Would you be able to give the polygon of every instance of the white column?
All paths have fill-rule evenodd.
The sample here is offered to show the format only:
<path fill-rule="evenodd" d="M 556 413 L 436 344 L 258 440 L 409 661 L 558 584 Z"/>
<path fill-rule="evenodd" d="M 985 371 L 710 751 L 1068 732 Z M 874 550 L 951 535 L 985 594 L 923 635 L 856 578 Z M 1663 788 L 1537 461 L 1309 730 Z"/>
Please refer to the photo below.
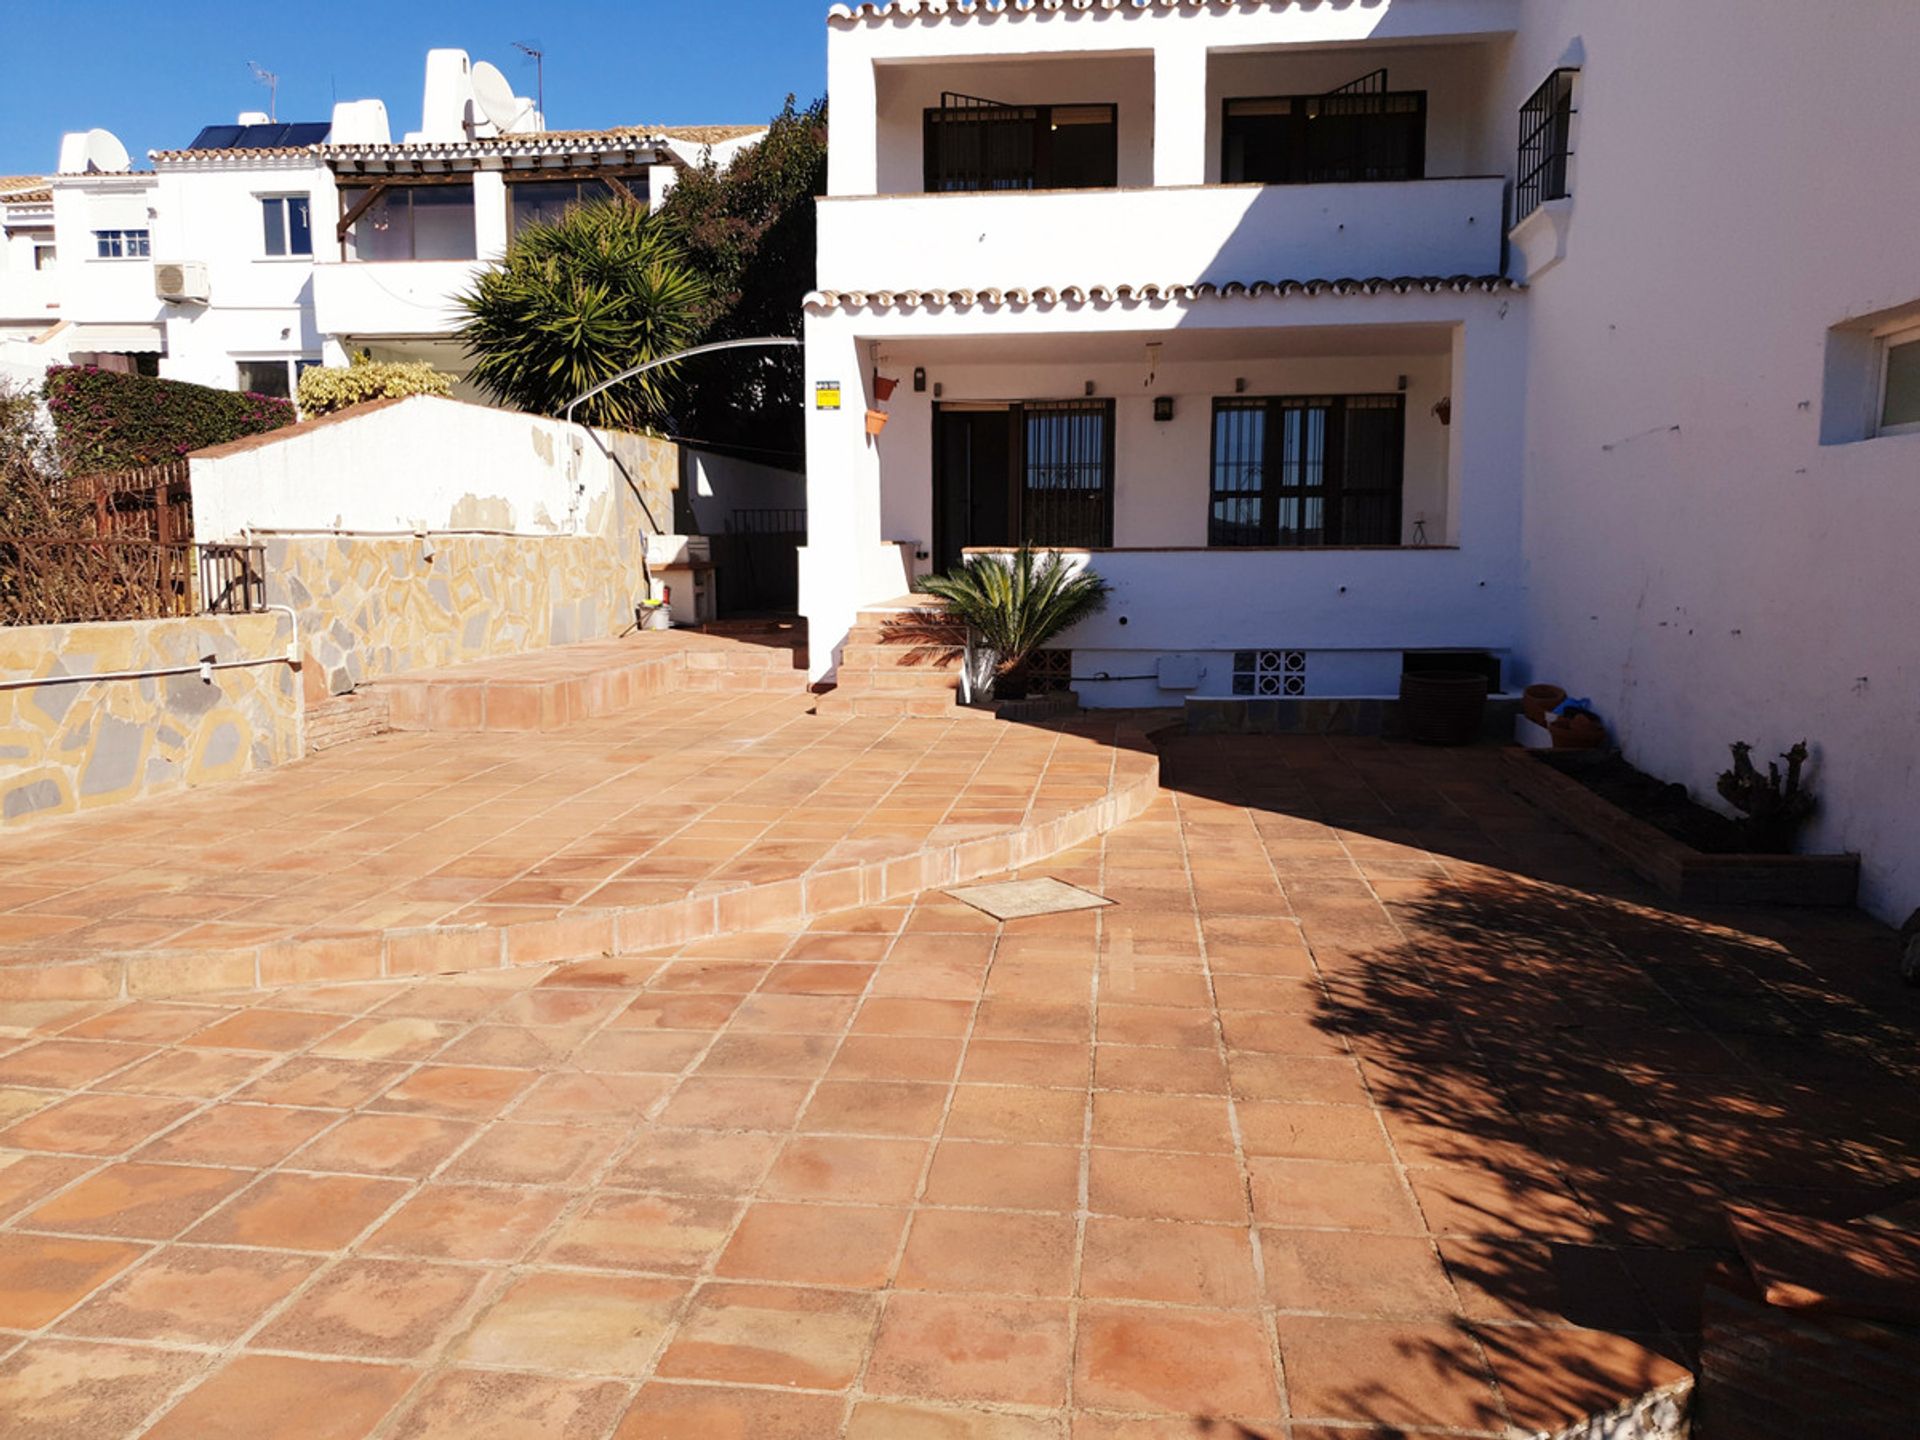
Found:
<path fill-rule="evenodd" d="M 878 184 L 878 138 L 877 89 L 874 65 L 851 43 L 844 43 L 838 30 L 829 33 L 829 93 L 831 97 L 828 193 L 835 196 L 876 194 Z"/>
<path fill-rule="evenodd" d="M 1207 50 L 1196 43 L 1161 48 L 1155 51 L 1154 184 L 1160 186 L 1205 184 L 1207 179 Z"/>
<path fill-rule="evenodd" d="M 507 187 L 504 180 L 504 172 L 495 170 L 477 170 L 473 176 L 476 255 L 481 260 L 496 260 L 504 256 L 508 241 Z"/>

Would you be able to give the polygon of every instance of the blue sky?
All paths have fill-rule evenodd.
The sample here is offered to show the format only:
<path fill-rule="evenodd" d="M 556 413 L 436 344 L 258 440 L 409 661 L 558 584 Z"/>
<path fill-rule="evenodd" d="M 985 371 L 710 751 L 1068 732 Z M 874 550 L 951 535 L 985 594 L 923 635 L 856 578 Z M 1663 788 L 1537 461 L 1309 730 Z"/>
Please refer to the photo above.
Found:
<path fill-rule="evenodd" d="M 202 124 L 230 121 L 243 109 L 267 109 L 267 92 L 250 78 L 246 62 L 256 61 L 279 76 L 279 119 L 325 120 L 335 99 L 380 98 L 386 102 L 395 133 L 418 127 L 424 53 L 435 46 L 458 47 L 500 66 L 521 94 L 533 94 L 534 68 L 509 43 L 536 40 L 544 50 L 548 125 L 584 129 L 622 122 L 709 123 L 760 121 L 775 113 L 790 90 L 804 102 L 824 91 L 825 13 L 831 0 L 604 0 L 600 3 L 411 0 L 236 4 L 229 0 L 0 0 L 7 74 L 0 86 L 0 175 L 51 171 L 61 132 L 101 126 L 115 132 L 142 166 L 147 150 L 185 146 Z"/>

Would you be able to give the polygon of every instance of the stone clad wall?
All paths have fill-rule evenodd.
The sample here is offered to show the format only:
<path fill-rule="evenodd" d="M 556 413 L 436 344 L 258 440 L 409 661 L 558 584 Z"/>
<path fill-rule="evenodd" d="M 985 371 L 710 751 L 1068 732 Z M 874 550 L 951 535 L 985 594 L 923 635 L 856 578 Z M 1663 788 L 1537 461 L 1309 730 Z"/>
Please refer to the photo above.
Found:
<path fill-rule="evenodd" d="M 214 671 L 211 683 L 191 674 L 0 689 L 0 827 L 237 776 L 296 758 L 300 755 L 300 694 L 284 655 L 292 628 L 287 615 L 272 614 L 0 628 L 0 680 L 192 666 L 210 654 L 219 660 L 260 659 L 269 663 Z"/>

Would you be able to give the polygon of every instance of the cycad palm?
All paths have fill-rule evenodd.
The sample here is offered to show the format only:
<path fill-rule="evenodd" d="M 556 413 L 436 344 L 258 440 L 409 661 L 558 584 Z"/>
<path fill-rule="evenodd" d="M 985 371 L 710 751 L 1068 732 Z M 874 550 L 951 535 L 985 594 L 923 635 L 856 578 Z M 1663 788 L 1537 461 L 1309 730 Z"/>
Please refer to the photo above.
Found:
<path fill-rule="evenodd" d="M 568 210 L 558 221 L 521 230 L 501 264 L 483 273 L 459 303 L 469 316 L 459 335 L 474 364 L 469 377 L 502 403 L 537 414 L 558 415 L 574 397 L 627 368 L 683 350 L 694 336 L 707 288 L 670 236 L 638 206 L 622 201 L 587 205 Z M 587 423 L 622 429 L 662 428 L 670 411 L 670 366 L 594 396 L 576 414 Z"/>
<path fill-rule="evenodd" d="M 923 591 L 946 602 L 946 614 L 966 624 L 981 645 L 995 653 L 999 675 L 1016 669 L 1049 640 L 1106 606 L 1108 583 L 1092 571 L 1074 569 L 1059 551 L 1038 553 L 1025 544 L 1010 556 L 978 555 L 966 559 L 959 567 L 921 581 Z"/>

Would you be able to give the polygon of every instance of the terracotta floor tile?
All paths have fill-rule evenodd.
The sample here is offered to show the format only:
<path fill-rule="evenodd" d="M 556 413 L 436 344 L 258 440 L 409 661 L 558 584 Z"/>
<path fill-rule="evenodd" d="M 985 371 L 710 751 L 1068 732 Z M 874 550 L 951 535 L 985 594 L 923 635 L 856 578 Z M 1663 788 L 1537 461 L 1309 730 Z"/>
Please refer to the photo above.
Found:
<path fill-rule="evenodd" d="M 137 1239 L 170 1239 L 251 1180 L 249 1173 L 241 1170 L 132 1162 L 110 1165 L 32 1211 L 22 1223 L 33 1229 Z"/>
<path fill-rule="evenodd" d="M 57 1325 L 61 1334 L 223 1346 L 239 1338 L 267 1311 L 297 1288 L 322 1262 L 313 1257 L 174 1244 L 102 1290 Z"/>
<path fill-rule="evenodd" d="M 324 1058 L 363 1060 L 416 1061 L 432 1056 L 459 1032 L 453 1023 L 414 1017 L 377 1015 L 353 1021 L 312 1046 L 307 1053 Z"/>
<path fill-rule="evenodd" d="M 836 1291 L 734 1284 L 707 1284 L 698 1291 L 656 1370 L 662 1377 L 834 1390 L 849 1386 L 858 1375 L 879 1306 L 877 1297 Z"/>
<path fill-rule="evenodd" d="M 426 1065 L 416 1071 L 372 1102 L 371 1109 L 465 1119 L 485 1119 L 496 1115 L 535 1081 L 527 1072 L 452 1065 Z"/>
<path fill-rule="evenodd" d="M 1226 1101 L 1210 1097 L 1107 1092 L 1093 1096 L 1092 1141 L 1100 1146 L 1229 1154 L 1234 1149 Z"/>
<path fill-rule="evenodd" d="M 1260 1235 L 1269 1303 L 1283 1309 L 1384 1317 L 1455 1316 L 1460 1309 L 1446 1274 L 1427 1238 L 1346 1231 L 1262 1230 Z"/>
<path fill-rule="evenodd" d="M 315 1108 L 352 1109 L 365 1102 L 406 1072 L 402 1064 L 298 1057 L 282 1061 L 232 1098 L 244 1101 Z"/>
<path fill-rule="evenodd" d="M 573 1123 L 521 1123 L 502 1121 L 489 1126 L 443 1170 L 442 1175 L 446 1180 L 575 1187 L 594 1176 L 621 1144 L 626 1129 Z"/>
<path fill-rule="evenodd" d="M 306 1175 L 281 1172 L 270 1175 L 195 1226 L 184 1238 L 191 1242 L 243 1245 L 306 1251 L 330 1251 L 342 1248 L 392 1206 L 409 1188 L 404 1181 L 345 1175 Z"/>
<path fill-rule="evenodd" d="M 734 1033 L 822 1034 L 838 1035 L 845 1029 L 861 1002 L 853 997 L 786 996 L 754 995 L 738 1002 L 728 1027 Z"/>
<path fill-rule="evenodd" d="M 418 1359 L 427 1356 L 443 1338 L 486 1277 L 484 1272 L 471 1268 L 400 1261 L 349 1258 L 328 1272 L 249 1342 L 250 1347 L 364 1358 Z"/>
<path fill-rule="evenodd" d="M 1059 1440 L 1064 1433 L 1054 1418 L 1037 1418 L 1012 1413 L 894 1401 L 864 1400 L 856 1406 L 846 1433 L 847 1440 Z"/>
<path fill-rule="evenodd" d="M 361 1253 L 469 1261 L 512 1262 L 521 1259 L 557 1216 L 568 1200 L 565 1192 L 542 1189 L 512 1189 L 470 1185 L 434 1184 L 423 1187 L 361 1245 Z"/>
<path fill-rule="evenodd" d="M 1085 1096 L 1078 1091 L 962 1084 L 956 1088 L 943 1134 L 953 1138 L 1079 1144 L 1084 1132 Z"/>
<path fill-rule="evenodd" d="M 124 1242 L 0 1233 L 0 1329 L 32 1330 L 46 1324 L 141 1257 L 146 1247 Z"/>
<path fill-rule="evenodd" d="M 1446 1169 L 1442 1170 L 1410 1170 L 1407 1175 L 1429 1227 L 1437 1235 L 1503 1237 L 1534 1241 L 1579 1242 L 1593 1238 L 1593 1227 L 1583 1206 L 1552 1177 L 1508 1175 L 1489 1170 Z"/>
<path fill-rule="evenodd" d="M 1556 1432 L 1596 1414 L 1612 1411 L 1652 1390 L 1675 1384 L 1688 1376 L 1686 1370 L 1640 1340 L 1602 1331 L 1500 1327 L 1483 1327 L 1477 1332 L 1514 1424 L 1528 1431 Z"/>
<path fill-rule="evenodd" d="M 98 1162 L 92 1159 L 38 1154 L 21 1151 L 0 1151 L 0 1216 L 6 1215 L 63 1186 L 94 1168 Z"/>
<path fill-rule="evenodd" d="M 514 1366 L 624 1379 L 643 1371 L 661 1342 L 687 1289 L 685 1282 L 638 1276 L 620 1277 L 535 1270 L 518 1276 L 453 1349 L 454 1358 L 492 1367 Z"/>
<path fill-rule="evenodd" d="M 769 1197 L 793 1200 L 830 1200 L 901 1203 L 913 1200 L 929 1146 L 923 1140 L 797 1135 L 788 1140 L 765 1179 L 762 1192 Z"/>
<path fill-rule="evenodd" d="M 1218 1043 L 1211 1011 L 1186 1007 L 1142 1005 L 1110 1001 L 1103 995 L 1098 1014 L 1097 1037 L 1102 1044 L 1120 1044 L 1181 1047 L 1212 1051 Z"/>
<path fill-rule="evenodd" d="M 1469 1335 L 1447 1324 L 1336 1319 L 1282 1314 L 1276 1319 L 1291 1411 L 1296 1419 L 1352 1420 L 1497 1430 L 1505 1423 L 1489 1375 Z"/>
<path fill-rule="evenodd" d="M 923 1037 L 849 1035 L 836 1054 L 825 1078 L 834 1081 L 872 1080 L 877 1081 L 912 1081 L 946 1083 L 952 1079 L 961 1057 L 961 1044 L 956 1040 L 939 1040 Z"/>
<path fill-rule="evenodd" d="M 821 963 L 784 963 L 775 965 L 767 975 L 759 993 L 768 994 L 834 995 L 859 995 L 865 991 L 876 969 L 873 964 Z"/>
<path fill-rule="evenodd" d="M 203 1355 L 166 1349 L 41 1340 L 22 1347 L 0 1364 L 0 1431 L 37 1440 L 89 1440 L 134 1433 L 147 1414 L 207 1361 Z"/>
<path fill-rule="evenodd" d="M 676 1074 L 697 1058 L 705 1047 L 707 1038 L 704 1033 L 692 1032 L 626 1030 L 604 1030 L 588 1038 L 572 1055 L 571 1064 L 583 1070 L 597 1072 Z"/>
<path fill-rule="evenodd" d="M 1083 1089 L 1089 1085 L 1092 1048 L 1089 1044 L 975 1038 L 968 1046 L 960 1079 L 969 1082 Z"/>
<path fill-rule="evenodd" d="M 1171 1049 L 1101 1044 L 1096 1053 L 1096 1083 L 1100 1088 L 1191 1095 L 1222 1095 L 1227 1092 L 1226 1067 L 1215 1050 Z"/>
<path fill-rule="evenodd" d="M 61 1040 L 39 1041 L 0 1057 L 0 1084 L 76 1089 L 153 1054 L 150 1046 L 104 1041 Z"/>
<path fill-rule="evenodd" d="M 241 1011 L 213 1023 L 189 1037 L 185 1043 L 198 1047 L 235 1049 L 268 1052 L 289 1052 L 302 1050 L 341 1026 L 343 1021 L 337 1016 L 265 1008 Z"/>
<path fill-rule="evenodd" d="M 62 1097 L 60 1093 L 48 1090 L 39 1090 L 16 1087 L 0 1087 L 0 1128 L 50 1105 Z"/>
<path fill-rule="evenodd" d="M 973 1007 L 968 1001 L 880 997 L 868 999 L 859 1009 L 853 1020 L 852 1030 L 858 1034 L 946 1037 L 963 1036 L 972 1019 Z"/>
<path fill-rule="evenodd" d="M 1359 1164 L 1255 1157 L 1248 1161 L 1255 1218 L 1264 1224 L 1309 1227 L 1327 1226 L 1408 1234 L 1424 1234 L 1425 1226 L 1396 1170 L 1386 1164 Z"/>
<path fill-rule="evenodd" d="M 431 1172 L 469 1137 L 474 1127 L 470 1124 L 421 1116 L 377 1114 L 354 1114 L 292 1156 L 288 1164 L 294 1169 L 421 1177 Z"/>
<path fill-rule="evenodd" d="M 416 1380 L 416 1372 L 396 1366 L 242 1354 L 227 1363 L 182 1400 L 145 1434 L 152 1440 L 255 1440 L 270 1434 L 277 1440 L 364 1440 Z"/>
<path fill-rule="evenodd" d="M 884 1081 L 822 1081 L 796 1126 L 805 1132 L 931 1137 L 940 1127 L 949 1091 L 946 1085 Z"/>
<path fill-rule="evenodd" d="M 930 1204 L 1069 1212 L 1078 1209 L 1082 1152 L 1076 1147 L 993 1143 L 944 1139 L 936 1150 L 924 1198 Z"/>
<path fill-rule="evenodd" d="M 1297 1159 L 1384 1163 L 1392 1158 L 1373 1109 L 1357 1105 L 1292 1104 L 1283 1102 L 1243 1101 L 1235 1105 L 1247 1155 Z"/>
<path fill-rule="evenodd" d="M 607 1029 L 682 1030 L 709 1032 L 726 1023 L 740 1004 L 738 997 L 718 995 L 680 995 L 644 994 L 637 997 L 609 1023 Z"/>
<path fill-rule="evenodd" d="M 737 1200 L 599 1190 L 584 1208 L 559 1226 L 542 1253 L 543 1263 L 678 1274 L 700 1273 L 724 1243 L 740 1210 Z"/>
<path fill-rule="evenodd" d="M 123 1093 L 196 1098 L 208 1098 L 228 1092 L 263 1067 L 263 1057 L 239 1052 L 212 1050 L 169 1049 L 97 1083 L 96 1089 Z"/>
<path fill-rule="evenodd" d="M 85 1093 L 40 1110 L 0 1132 L 0 1147 L 106 1156 L 128 1151 L 192 1111 L 192 1104 L 158 1097 Z"/>
<path fill-rule="evenodd" d="M 685 1080 L 657 1117 L 662 1125 L 731 1129 L 790 1130 L 812 1086 L 805 1080 L 695 1076 Z"/>
<path fill-rule="evenodd" d="M 782 1393 L 764 1390 L 654 1382 L 643 1386 L 612 1440 L 811 1440 L 837 1432 L 845 1402 L 838 1396 Z"/>
<path fill-rule="evenodd" d="M 1071 1294 L 1075 1239 L 1075 1222 L 1063 1215 L 1009 1215 L 921 1208 L 915 1212 L 895 1283 L 897 1289 L 1040 1296 L 1063 1296 Z"/>
<path fill-rule="evenodd" d="M 558 1073 L 545 1075 L 512 1106 L 511 1118 L 525 1122 L 571 1121 L 631 1125 L 643 1118 L 669 1089 L 673 1080 L 663 1075 Z"/>
<path fill-rule="evenodd" d="M 1126 1150 L 1095 1149 L 1089 1152 L 1088 1206 L 1093 1212 L 1136 1218 L 1208 1221 L 1244 1222 L 1247 1214 L 1247 1189 L 1233 1157 Z"/>
<path fill-rule="evenodd" d="M 598 992 L 555 989 L 534 989 L 511 997 L 490 1016 L 495 1023 L 531 1026 L 570 1026 L 593 1028 L 615 1013 L 627 1007 L 630 1002 L 624 995 Z"/>
<path fill-rule="evenodd" d="M 387 1433 L 392 1440 L 527 1440 L 536 1436 L 551 1440 L 599 1440 L 622 1412 L 627 1396 L 625 1387 L 613 1381 L 576 1381 L 534 1375 L 475 1370 L 447 1370 L 433 1375 L 409 1402 L 401 1419 Z"/>
<path fill-rule="evenodd" d="M 1229 1087 L 1236 1097 L 1255 1100 L 1365 1104 L 1369 1098 L 1357 1064 L 1351 1058 L 1284 1056 L 1246 1052 L 1228 1053 Z"/>
<path fill-rule="evenodd" d="M 440 1063 L 545 1070 L 564 1065 L 588 1038 L 584 1031 L 563 1027 L 526 1027 L 482 1024 L 476 1026 L 449 1042 L 433 1057 Z"/>
<path fill-rule="evenodd" d="M 1266 1331 L 1256 1317 L 1231 1312 L 1159 1309 L 1103 1304 L 1081 1306 L 1075 1368 L 1075 1401 L 1085 1406 L 1189 1414 L 1273 1417 L 1280 1405 Z"/>
<path fill-rule="evenodd" d="M 696 1070 L 699 1076 L 770 1077 L 813 1080 L 824 1072 L 834 1053 L 834 1040 L 827 1035 L 744 1033 L 728 1033 L 715 1040 Z"/>
<path fill-rule="evenodd" d="M 1682 1252 L 1622 1252 L 1588 1246 L 1449 1237 L 1438 1245 L 1464 1312 L 1471 1320 L 1520 1321 L 1622 1332 L 1653 1332 L 1660 1327 L 1659 1313 L 1626 1278 L 1649 1261 L 1669 1256 L 1682 1264 L 1690 1258 Z M 1698 1330 L 1698 1302 L 1702 1287 L 1697 1270 L 1664 1272 L 1650 1289 L 1657 1305 L 1668 1299 L 1691 1304 L 1694 1312 L 1680 1327 L 1687 1331 Z"/>
<path fill-rule="evenodd" d="M 168 1002 L 132 1001 L 68 1027 L 62 1034 L 68 1038 L 108 1039 L 153 1044 L 165 1044 L 179 1041 L 220 1018 L 225 1012 L 218 1007 Z"/>
<path fill-rule="evenodd" d="M 1159 1301 L 1222 1308 L 1246 1307 L 1258 1302 L 1252 1247 L 1244 1228 L 1189 1223 L 1094 1217 L 1087 1222 L 1079 1292 L 1089 1298 Z"/>
<path fill-rule="evenodd" d="M 139 1150 L 140 1159 L 262 1168 L 275 1164 L 337 1119 L 334 1114 L 281 1107 L 222 1103 L 195 1116 Z"/>
<path fill-rule="evenodd" d="M 1066 1399 L 1071 1361 L 1067 1306 L 1061 1302 L 897 1293 L 888 1299 L 863 1387 L 870 1393 L 1056 1407 Z"/>
<path fill-rule="evenodd" d="M 876 1287 L 884 1282 L 891 1268 L 907 1218 L 906 1210 L 762 1201 L 750 1207 L 721 1256 L 715 1272 L 722 1277 L 813 1284 Z"/>

